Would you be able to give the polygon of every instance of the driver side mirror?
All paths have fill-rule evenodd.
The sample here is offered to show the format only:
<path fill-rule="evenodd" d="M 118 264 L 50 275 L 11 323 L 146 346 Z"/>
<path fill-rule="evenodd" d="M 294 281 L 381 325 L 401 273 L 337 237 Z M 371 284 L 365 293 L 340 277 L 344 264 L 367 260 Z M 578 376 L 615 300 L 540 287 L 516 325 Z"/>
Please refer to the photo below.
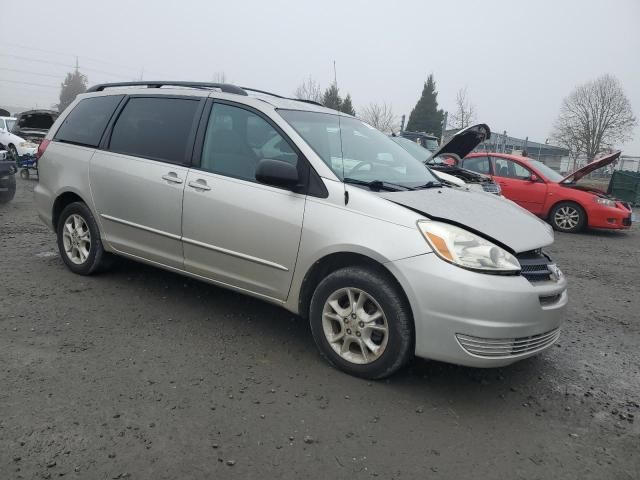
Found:
<path fill-rule="evenodd" d="M 529 179 L 531 182 L 537 182 L 539 181 L 539 177 L 535 174 L 532 173 Z"/>
<path fill-rule="evenodd" d="M 269 159 L 263 159 L 258 162 L 255 173 L 256 180 L 261 183 L 268 185 L 290 189 L 294 189 L 295 187 L 299 186 L 300 182 L 297 168 L 293 165 L 284 161 Z"/>

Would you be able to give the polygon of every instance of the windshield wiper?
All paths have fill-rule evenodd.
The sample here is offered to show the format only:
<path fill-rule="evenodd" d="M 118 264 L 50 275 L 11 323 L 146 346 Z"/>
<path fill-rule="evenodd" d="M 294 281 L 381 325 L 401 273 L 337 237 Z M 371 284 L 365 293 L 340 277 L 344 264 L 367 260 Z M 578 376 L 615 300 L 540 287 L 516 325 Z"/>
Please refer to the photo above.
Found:
<path fill-rule="evenodd" d="M 347 177 L 343 179 L 344 183 L 365 186 L 369 188 L 370 190 L 375 191 L 385 190 L 386 191 L 394 191 L 411 190 L 413 188 L 402 185 L 384 181 L 379 180 L 367 181 Z"/>
<path fill-rule="evenodd" d="M 415 190 L 420 189 L 439 188 L 444 186 L 444 184 L 439 182 L 428 181 L 426 184 L 414 187 L 413 189 Z"/>

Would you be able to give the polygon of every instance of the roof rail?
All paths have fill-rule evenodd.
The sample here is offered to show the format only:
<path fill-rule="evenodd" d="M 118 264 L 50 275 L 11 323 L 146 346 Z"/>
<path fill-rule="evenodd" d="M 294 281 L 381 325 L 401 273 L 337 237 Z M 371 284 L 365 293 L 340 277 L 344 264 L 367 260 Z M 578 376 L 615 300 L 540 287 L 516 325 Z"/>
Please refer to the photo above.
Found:
<path fill-rule="evenodd" d="M 267 91 L 246 87 L 240 87 L 246 91 L 260 93 L 272 96 L 277 98 L 298 101 L 306 103 L 324 107 L 324 105 L 316 101 L 312 100 L 287 97 L 286 97 L 273 93 Z"/>
<path fill-rule="evenodd" d="M 239 87 L 246 91 L 254 92 L 259 93 L 265 94 L 271 96 L 278 98 L 285 99 L 286 97 L 270 92 L 262 90 L 246 87 Z"/>
<path fill-rule="evenodd" d="M 247 92 L 243 89 L 235 85 L 222 83 L 195 82 L 181 81 L 133 81 L 131 82 L 122 82 L 99 84 L 91 87 L 85 92 L 101 92 L 108 88 L 145 86 L 148 88 L 159 88 L 165 86 L 174 86 L 201 89 L 207 89 L 218 88 L 223 92 L 247 96 Z"/>

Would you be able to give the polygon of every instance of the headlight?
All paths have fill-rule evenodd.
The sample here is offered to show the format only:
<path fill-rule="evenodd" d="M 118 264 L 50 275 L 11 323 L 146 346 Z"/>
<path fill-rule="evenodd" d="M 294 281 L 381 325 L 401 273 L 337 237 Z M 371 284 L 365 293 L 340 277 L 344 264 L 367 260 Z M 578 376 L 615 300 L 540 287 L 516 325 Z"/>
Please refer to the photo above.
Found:
<path fill-rule="evenodd" d="M 606 198 L 598 197 L 594 197 L 595 202 L 602 205 L 611 207 L 615 207 L 616 204 L 615 201 Z"/>
<path fill-rule="evenodd" d="M 522 270 L 518 261 L 512 254 L 479 236 L 461 228 L 444 223 L 426 220 L 420 220 L 417 224 L 421 232 L 436 254 L 445 261 L 467 269 L 482 271 L 488 273 L 516 273 Z"/>
<path fill-rule="evenodd" d="M 33 148 L 37 146 L 34 143 L 30 142 L 26 141 L 28 142 L 20 142 L 19 145 L 22 148 Z"/>

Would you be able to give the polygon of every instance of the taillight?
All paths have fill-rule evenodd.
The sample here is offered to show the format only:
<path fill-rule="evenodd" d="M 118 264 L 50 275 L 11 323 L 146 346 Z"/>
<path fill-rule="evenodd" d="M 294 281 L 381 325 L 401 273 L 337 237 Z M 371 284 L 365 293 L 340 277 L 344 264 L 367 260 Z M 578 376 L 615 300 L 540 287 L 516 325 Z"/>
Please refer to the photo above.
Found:
<path fill-rule="evenodd" d="M 47 147 L 50 142 L 51 141 L 47 139 L 43 139 L 38 148 L 36 155 L 36 159 L 39 159 L 44 153 Z"/>

